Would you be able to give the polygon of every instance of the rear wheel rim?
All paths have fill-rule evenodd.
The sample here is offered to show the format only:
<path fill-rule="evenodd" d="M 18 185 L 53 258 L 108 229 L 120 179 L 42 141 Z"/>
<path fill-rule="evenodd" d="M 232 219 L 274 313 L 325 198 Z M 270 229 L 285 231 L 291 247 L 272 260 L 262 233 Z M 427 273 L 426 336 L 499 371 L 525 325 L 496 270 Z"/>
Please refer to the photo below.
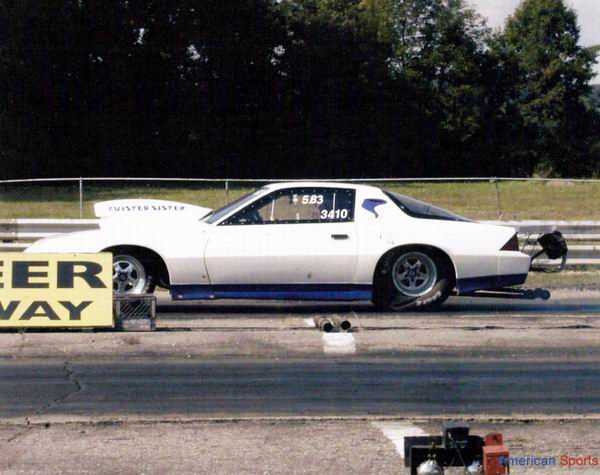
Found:
<path fill-rule="evenodd" d="M 400 255 L 396 260 L 393 266 L 392 271 L 393 282 L 396 289 L 404 295 L 412 297 L 419 297 L 425 295 L 431 291 L 435 285 L 437 280 L 437 268 L 433 260 L 427 255 L 421 252 L 411 251 Z"/>
<path fill-rule="evenodd" d="M 146 292 L 147 276 L 143 264 L 137 259 L 131 256 L 125 255 L 118 255 L 113 258 L 113 291 L 119 294 L 140 294 Z"/>

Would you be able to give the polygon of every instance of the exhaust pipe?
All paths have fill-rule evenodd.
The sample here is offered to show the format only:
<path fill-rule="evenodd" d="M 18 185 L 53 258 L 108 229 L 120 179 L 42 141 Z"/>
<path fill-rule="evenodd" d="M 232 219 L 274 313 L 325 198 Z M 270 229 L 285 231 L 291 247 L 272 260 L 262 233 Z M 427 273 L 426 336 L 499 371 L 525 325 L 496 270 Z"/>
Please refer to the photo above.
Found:
<path fill-rule="evenodd" d="M 347 319 L 336 315 L 331 319 L 335 326 L 338 330 L 346 331 L 350 330 L 352 326 L 351 322 Z"/>
<path fill-rule="evenodd" d="M 336 325 L 335 324 L 331 319 L 323 317 L 314 317 L 314 321 L 316 326 L 322 331 L 328 333 L 332 332 L 336 329 Z"/>
<path fill-rule="evenodd" d="M 349 331 L 352 327 L 350 320 L 337 316 L 329 317 L 325 317 L 317 316 L 313 318 L 313 319 L 317 328 L 326 333 L 332 332 L 343 331 Z"/>
<path fill-rule="evenodd" d="M 327 333 L 332 332 L 335 330 L 335 326 L 333 322 L 332 322 L 328 319 L 323 319 L 321 327 L 322 331 L 323 331 Z"/>

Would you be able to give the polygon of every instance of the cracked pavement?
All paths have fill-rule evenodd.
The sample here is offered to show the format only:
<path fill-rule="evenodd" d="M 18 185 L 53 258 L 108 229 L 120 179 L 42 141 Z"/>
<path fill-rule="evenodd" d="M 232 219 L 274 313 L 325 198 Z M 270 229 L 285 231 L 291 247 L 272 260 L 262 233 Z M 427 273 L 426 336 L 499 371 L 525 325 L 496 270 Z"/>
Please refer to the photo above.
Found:
<path fill-rule="evenodd" d="M 401 421 L 436 434 L 442 421 L 452 418 L 470 419 L 474 431 L 503 431 L 512 454 L 533 455 L 599 455 L 600 349 L 600 298 L 567 296 L 553 302 L 453 302 L 441 313 L 383 314 L 364 306 L 330 305 L 231 304 L 161 303 L 157 333 L 80 332 L 0 332 L 0 474 L 51 474 L 106 473 L 113 474 L 206 473 L 403 473 L 402 460 L 391 441 L 372 422 Z M 349 354 L 328 354 L 326 337 L 308 324 L 315 315 L 348 315 L 354 324 Z M 559 467 L 516 467 L 511 473 L 571 473 L 571 469 Z M 595 467 L 577 467 L 575 474 L 598 473 Z"/>

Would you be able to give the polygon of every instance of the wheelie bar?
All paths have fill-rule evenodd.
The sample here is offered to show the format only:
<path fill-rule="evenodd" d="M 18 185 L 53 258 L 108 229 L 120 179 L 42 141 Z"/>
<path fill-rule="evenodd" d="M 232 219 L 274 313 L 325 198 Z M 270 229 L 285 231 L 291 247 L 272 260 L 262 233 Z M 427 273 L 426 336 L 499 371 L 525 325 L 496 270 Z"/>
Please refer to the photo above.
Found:
<path fill-rule="evenodd" d="M 549 300 L 551 296 L 550 290 L 539 288 L 534 289 L 512 288 L 500 288 L 498 289 L 494 289 L 475 291 L 471 293 L 461 294 L 461 296 L 491 298 L 515 299 L 528 300 L 533 300 L 537 299 L 544 300 Z"/>

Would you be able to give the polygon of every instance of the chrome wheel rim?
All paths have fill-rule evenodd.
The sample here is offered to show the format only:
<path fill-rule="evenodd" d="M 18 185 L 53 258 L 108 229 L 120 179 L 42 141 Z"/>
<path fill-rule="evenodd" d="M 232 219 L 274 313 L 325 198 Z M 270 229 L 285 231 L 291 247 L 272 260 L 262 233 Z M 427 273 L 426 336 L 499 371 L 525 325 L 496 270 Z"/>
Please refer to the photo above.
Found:
<path fill-rule="evenodd" d="M 437 280 L 437 269 L 433 260 L 425 254 L 420 252 L 409 252 L 399 256 L 395 262 L 392 269 L 393 282 L 397 290 L 406 296 L 415 297 L 419 297 L 424 295 L 431 291 Z"/>
<path fill-rule="evenodd" d="M 143 293 L 146 287 L 147 277 L 142 263 L 134 257 L 125 255 L 118 255 L 113 258 L 113 291 L 119 294 L 138 294 Z"/>

